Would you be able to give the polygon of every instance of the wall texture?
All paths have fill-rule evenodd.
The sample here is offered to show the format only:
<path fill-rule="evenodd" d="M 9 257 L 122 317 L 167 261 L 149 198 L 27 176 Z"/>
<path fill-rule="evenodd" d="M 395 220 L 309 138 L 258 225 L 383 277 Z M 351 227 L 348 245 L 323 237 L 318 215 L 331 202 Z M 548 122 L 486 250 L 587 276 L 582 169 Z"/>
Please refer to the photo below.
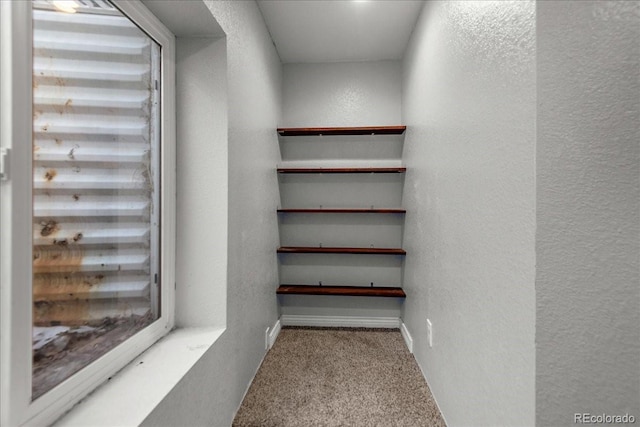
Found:
<path fill-rule="evenodd" d="M 628 413 L 640 420 L 640 188 L 640 3 L 628 1 L 586 2 L 537 2 L 538 141 L 537 146 L 537 249 L 536 410 L 537 424 L 541 426 L 574 426 L 574 413 L 621 415 Z"/>
<path fill-rule="evenodd" d="M 298 127 L 397 125 L 401 123 L 401 63 L 397 61 L 285 64 L 283 75 L 283 108 L 282 127 Z M 339 206 L 347 207 L 374 206 L 399 207 L 403 185 L 401 176 L 354 176 L 325 177 L 280 177 L 280 198 L 284 207 Z M 280 138 L 282 166 L 352 167 L 357 166 L 400 166 L 402 151 L 402 138 L 386 136 L 334 138 L 326 136 L 320 138 Z M 394 257 L 305 255 L 280 257 L 280 277 L 283 283 L 318 283 L 341 285 L 366 285 L 372 281 L 381 286 L 401 285 L 402 261 Z M 280 218 L 281 245 L 299 244 L 303 246 L 352 246 L 401 247 L 402 225 L 384 235 L 384 225 L 395 218 L 338 215 L 322 218 L 315 215 L 293 233 L 290 229 L 293 221 L 305 219 L 299 216 Z M 352 318 L 399 318 L 402 300 L 393 298 L 295 296 L 280 296 L 281 312 L 289 322 L 289 316 L 326 316 Z M 380 221 L 368 229 L 357 227 L 364 221 Z"/>
<path fill-rule="evenodd" d="M 283 108 L 282 127 L 342 126 L 397 125 L 401 117 L 401 63 L 397 61 L 379 61 L 373 62 L 305 64 L 285 64 L 283 83 Z"/>
<path fill-rule="evenodd" d="M 223 2 L 211 1 L 206 4 L 227 35 L 228 107 L 228 250 L 227 287 L 227 329 L 221 337 L 145 421 L 148 426 L 172 426 L 229 425 L 254 374 L 264 355 L 264 330 L 277 321 L 277 307 L 275 293 L 277 278 L 275 250 L 278 244 L 277 223 L 275 214 L 278 190 L 274 167 L 279 157 L 275 130 L 280 120 L 282 67 L 259 10 L 255 2 Z M 210 165 L 195 161 L 196 170 L 187 172 L 181 161 L 178 171 L 179 186 L 201 185 L 216 176 Z M 204 205 L 185 206 L 183 211 L 191 214 L 190 208 L 213 212 L 226 206 L 225 193 L 220 193 L 221 201 L 208 194 L 203 195 Z M 203 233 L 201 237 L 194 235 L 192 245 L 185 245 L 184 250 L 194 252 L 182 255 L 182 260 L 201 256 L 199 241 L 209 234 Z M 204 153 L 217 152 L 213 147 L 200 147 Z M 205 281 L 210 279 L 200 274 L 190 279 Z M 201 115 L 198 120 L 204 124 L 209 118 Z M 207 220 L 197 226 L 207 229 Z M 214 261 L 217 255 L 211 252 L 210 257 Z M 190 148 L 186 156 L 195 155 Z M 181 221 L 191 221 L 186 215 Z M 188 140 L 177 144 L 191 144 Z"/>
<path fill-rule="evenodd" d="M 215 39 L 202 37 L 176 37 L 176 49 L 177 181 L 176 292 L 176 327 L 218 326 L 223 328 L 226 324 L 227 254 L 228 142 L 226 38 Z M 204 174 L 209 179 L 201 179 Z"/>
<path fill-rule="evenodd" d="M 522 426 L 534 424 L 535 398 L 534 384 L 535 268 L 535 82 L 535 5 L 529 1 L 434 1 L 426 3 L 405 55 L 402 97 L 404 122 L 408 127 L 404 156 L 408 169 L 404 193 L 407 212 L 405 246 L 409 255 L 405 268 L 405 285 L 407 296 L 403 318 L 413 337 L 415 354 L 449 426 Z M 427 317 L 433 324 L 433 348 L 428 347 L 426 325 Z"/>

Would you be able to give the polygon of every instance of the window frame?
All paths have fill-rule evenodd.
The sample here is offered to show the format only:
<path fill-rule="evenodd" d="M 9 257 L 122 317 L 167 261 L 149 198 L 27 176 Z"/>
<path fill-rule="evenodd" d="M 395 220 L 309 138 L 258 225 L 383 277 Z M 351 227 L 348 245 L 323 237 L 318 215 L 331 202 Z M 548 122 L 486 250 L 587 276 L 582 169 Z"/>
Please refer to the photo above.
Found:
<path fill-rule="evenodd" d="M 175 96 L 175 36 L 138 0 L 112 0 L 113 4 L 161 46 L 160 195 L 160 275 L 161 315 L 159 319 L 34 401 L 31 401 L 32 379 L 32 215 L 24 212 L 32 212 L 33 149 L 32 138 L 32 54 L 32 9 L 30 1 L 10 2 L 0 1 L 0 146 L 11 150 L 6 160 L 9 179 L 0 183 L 0 406 L 0 425 L 51 424 L 81 399 L 134 359 L 174 327 L 175 285 L 176 159 L 175 137 L 176 131 Z"/>

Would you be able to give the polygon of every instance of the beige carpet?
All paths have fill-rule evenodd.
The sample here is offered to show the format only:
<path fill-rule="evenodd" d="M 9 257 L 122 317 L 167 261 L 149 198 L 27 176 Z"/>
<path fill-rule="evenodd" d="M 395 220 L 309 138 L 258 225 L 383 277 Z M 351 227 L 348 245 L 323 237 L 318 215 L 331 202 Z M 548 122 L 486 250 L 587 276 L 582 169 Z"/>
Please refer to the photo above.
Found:
<path fill-rule="evenodd" d="M 399 330 L 379 329 L 317 328 L 283 328 L 275 344 L 266 357 L 253 382 L 233 422 L 233 426 L 276 426 L 281 427 L 296 426 L 446 426 L 434 402 L 430 391 L 413 357 L 408 351 Z"/>

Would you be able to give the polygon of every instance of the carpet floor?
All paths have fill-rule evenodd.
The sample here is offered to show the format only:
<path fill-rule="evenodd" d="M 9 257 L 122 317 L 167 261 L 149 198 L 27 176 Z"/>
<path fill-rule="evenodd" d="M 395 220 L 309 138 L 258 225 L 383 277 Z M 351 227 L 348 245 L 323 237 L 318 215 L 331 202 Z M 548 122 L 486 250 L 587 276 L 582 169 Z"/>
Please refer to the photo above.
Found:
<path fill-rule="evenodd" d="M 407 349 L 399 330 L 379 329 L 313 328 L 284 327 L 264 360 L 233 422 L 234 427 L 262 426 L 269 427 L 345 426 L 415 426 L 443 427 L 445 424 L 413 356 Z"/>

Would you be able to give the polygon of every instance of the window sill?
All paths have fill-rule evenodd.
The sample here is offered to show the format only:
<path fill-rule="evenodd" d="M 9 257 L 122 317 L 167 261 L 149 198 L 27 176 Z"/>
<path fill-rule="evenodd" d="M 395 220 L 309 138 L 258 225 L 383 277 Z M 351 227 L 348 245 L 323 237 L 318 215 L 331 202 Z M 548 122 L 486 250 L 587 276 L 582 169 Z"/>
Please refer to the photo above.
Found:
<path fill-rule="evenodd" d="M 140 425 L 144 420 L 224 332 L 225 328 L 185 328 L 174 330 L 147 350 L 114 376 L 111 380 L 102 385 L 55 423 L 55 427 L 88 426 L 135 426 Z"/>

